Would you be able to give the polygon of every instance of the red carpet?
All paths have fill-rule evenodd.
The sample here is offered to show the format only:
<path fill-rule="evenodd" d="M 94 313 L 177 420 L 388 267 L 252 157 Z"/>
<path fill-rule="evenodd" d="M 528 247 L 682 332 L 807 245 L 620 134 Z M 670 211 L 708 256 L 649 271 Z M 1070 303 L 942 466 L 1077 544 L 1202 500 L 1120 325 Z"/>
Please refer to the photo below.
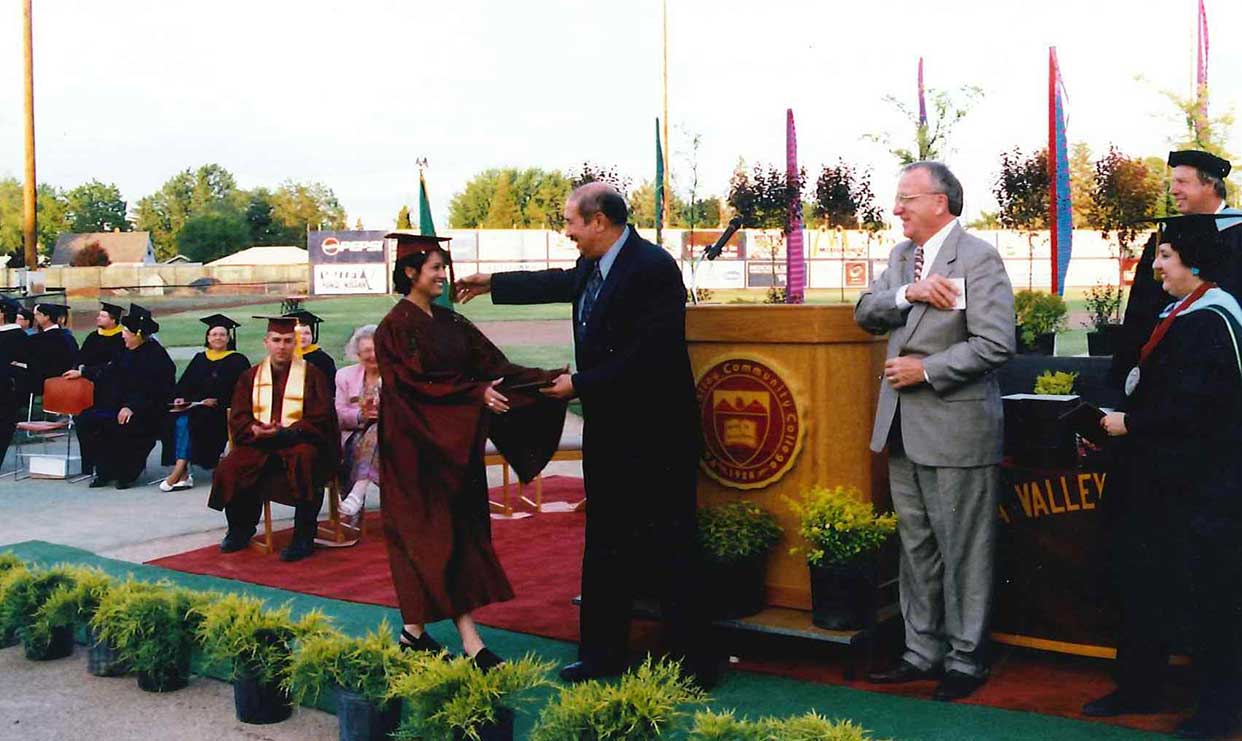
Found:
<path fill-rule="evenodd" d="M 578 638 L 578 610 L 570 601 L 578 594 L 585 521 L 583 513 L 544 513 L 517 520 L 492 520 L 494 545 L 516 594 L 515 600 L 486 607 L 475 613 L 479 621 L 489 626 L 573 642 Z M 288 564 L 250 549 L 224 556 L 215 545 L 149 562 L 153 565 L 185 572 L 216 576 L 340 600 L 396 606 L 378 512 L 369 514 L 367 539 L 353 548 L 321 549 L 308 561 Z M 1108 662 L 998 646 L 991 679 L 968 703 L 1082 719 L 1078 711 L 1083 703 L 1112 690 Z M 930 681 L 898 686 L 875 686 L 864 681 L 846 682 L 842 676 L 847 657 L 843 649 L 809 652 L 805 643 L 789 640 L 737 638 L 725 648 L 740 659 L 736 668 L 928 699 L 935 685 Z M 544 479 L 544 501 L 577 501 L 583 497 L 581 479 L 553 475 Z M 1168 732 L 1178 723 L 1178 715 L 1166 715 L 1127 718 L 1117 724 L 1140 729 Z M 635 648 L 657 646 L 658 632 L 638 621 Z M 1191 698 L 1184 688 L 1177 694 L 1176 706 L 1188 707 Z"/>

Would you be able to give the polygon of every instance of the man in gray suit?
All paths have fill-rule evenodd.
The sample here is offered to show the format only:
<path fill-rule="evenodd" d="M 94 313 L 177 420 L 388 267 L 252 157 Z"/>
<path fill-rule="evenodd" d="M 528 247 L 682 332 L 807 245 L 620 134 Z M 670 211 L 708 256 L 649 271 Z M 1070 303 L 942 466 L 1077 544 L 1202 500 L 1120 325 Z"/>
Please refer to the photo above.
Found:
<path fill-rule="evenodd" d="M 889 447 L 890 484 L 901 544 L 900 599 L 905 625 L 906 651 L 895 668 L 868 676 L 875 683 L 896 683 L 944 676 L 933 696 L 939 700 L 956 700 L 972 694 L 987 678 L 987 666 L 983 654 L 991 601 L 996 509 L 1002 451 L 1002 401 L 993 371 L 1009 359 L 1015 350 L 1013 291 L 1001 258 L 991 245 L 966 233 L 957 221 L 963 206 L 962 185 L 944 164 L 920 161 L 903 168 L 893 213 L 901 219 L 906 240 L 893 249 L 887 269 L 857 303 L 854 318 L 863 329 L 876 334 L 890 333 L 871 447 L 877 453 Z"/>

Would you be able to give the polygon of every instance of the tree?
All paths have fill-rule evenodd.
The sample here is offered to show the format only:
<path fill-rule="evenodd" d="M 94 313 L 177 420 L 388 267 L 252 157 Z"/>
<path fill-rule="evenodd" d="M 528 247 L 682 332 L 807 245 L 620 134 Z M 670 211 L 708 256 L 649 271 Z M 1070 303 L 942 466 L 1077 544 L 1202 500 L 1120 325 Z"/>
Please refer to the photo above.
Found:
<path fill-rule="evenodd" d="M 408 205 L 403 205 L 397 215 L 395 228 L 399 230 L 412 230 L 413 228 L 410 218 L 410 211 Z"/>
<path fill-rule="evenodd" d="M 1133 243 L 1139 232 L 1146 229 L 1141 220 L 1150 215 L 1161 194 L 1149 174 L 1148 168 L 1141 160 L 1127 157 L 1114 146 L 1110 146 L 1108 153 L 1096 163 L 1095 187 L 1092 194 L 1092 217 L 1105 240 L 1115 233 L 1117 238 L 1119 279 L 1124 270 L 1124 260 L 1133 254 Z"/>
<path fill-rule="evenodd" d="M 1075 228 L 1097 228 L 1092 218 L 1091 195 L 1094 189 L 1095 168 L 1089 145 L 1084 142 L 1077 142 L 1072 145 L 1069 159 L 1071 188 L 1072 218 Z"/>
<path fill-rule="evenodd" d="M 1226 142 L 1235 122 L 1234 114 L 1230 110 L 1212 117 L 1208 115 L 1210 94 L 1210 88 L 1205 85 L 1198 88 L 1192 96 L 1183 96 L 1168 90 L 1159 92 L 1172 103 L 1176 111 L 1170 118 L 1174 125 L 1181 124 L 1181 131 L 1168 139 L 1174 150 L 1190 149 L 1203 150 L 1232 161 L 1234 157 L 1226 149 Z M 1239 168 L 1235 168 L 1234 177 L 1229 179 L 1229 192 L 1236 205 L 1239 186 L 1236 176 Z"/>
<path fill-rule="evenodd" d="M 570 173 L 570 179 L 571 189 L 575 189 L 589 182 L 604 182 L 613 186 L 624 198 L 627 194 L 631 183 L 631 178 L 622 175 L 612 166 L 605 167 L 594 163 L 584 162 L 578 169 Z"/>
<path fill-rule="evenodd" d="M 110 257 L 98 240 L 93 240 L 80 249 L 71 259 L 70 265 L 76 267 L 107 267 L 111 262 Z"/>
<path fill-rule="evenodd" d="M 156 192 L 139 200 L 136 209 L 137 229 L 151 232 L 158 259 L 166 259 L 174 255 L 180 229 L 194 216 L 212 211 L 230 210 L 241 213 L 246 207 L 246 195 L 237 190 L 234 177 L 224 168 L 216 164 L 206 164 L 195 170 L 187 169 L 173 176 Z"/>
<path fill-rule="evenodd" d="M 822 219 L 826 228 L 856 229 L 861 228 L 873 233 L 884 228 L 883 212 L 876 203 L 870 183 L 871 172 L 865 170 L 861 175 L 852 167 L 840 159 L 836 166 L 823 166 L 817 180 L 812 214 L 815 219 Z"/>
<path fill-rule="evenodd" d="M 23 199 L 23 190 L 21 182 L 14 178 L 0 178 L 0 251 L 23 253 L 22 260 L 10 260 L 9 267 L 18 267 L 20 263 L 24 264 Z M 37 238 L 41 259 L 49 258 L 58 236 L 62 233 L 69 231 L 64 195 L 52 185 L 40 184 L 36 191 Z"/>
<path fill-rule="evenodd" d="M 481 227 L 496 229 L 508 229 L 519 228 L 521 217 L 512 182 L 511 176 L 507 172 L 502 174 L 497 183 L 496 189 Z"/>
<path fill-rule="evenodd" d="M 345 229 L 347 225 L 346 213 L 331 189 L 319 182 L 301 183 L 287 180 L 272 194 L 273 218 L 291 233 L 295 231 L 300 235 L 309 229 Z M 300 237 L 297 242 L 303 241 Z"/>
<path fill-rule="evenodd" d="M 993 193 L 999 205 L 997 219 L 1004 228 L 1017 230 L 1025 235 L 1028 241 L 1028 290 L 1033 289 L 1033 275 L 1035 238 L 1038 231 L 1049 228 L 1049 199 L 1050 179 L 1048 169 L 1048 154 L 1046 149 L 1042 149 L 1025 159 L 1018 147 L 1001 155 L 1001 169 L 994 186 Z"/>
<path fill-rule="evenodd" d="M 487 221 L 500 181 L 507 178 L 509 191 L 517 209 L 516 220 L 504 228 L 511 228 L 515 225 L 520 228 L 560 228 L 563 220 L 563 206 L 571 188 L 569 181 L 560 171 L 548 171 L 538 168 L 514 169 L 516 168 L 488 169 L 475 175 L 460 192 L 454 195 L 449 206 L 449 228 L 479 228 Z"/>
<path fill-rule="evenodd" d="M 97 180 L 92 180 L 65 193 L 66 203 L 66 214 L 70 230 L 76 233 L 95 232 L 130 231 L 132 227 L 127 218 L 127 204 L 116 185 L 102 183 Z"/>
<path fill-rule="evenodd" d="M 630 191 L 628 198 L 628 206 L 631 219 L 636 226 L 643 228 L 655 228 L 655 195 L 654 182 L 649 180 L 644 182 L 636 188 Z M 674 228 L 687 226 L 682 216 L 688 205 L 675 193 L 670 193 L 668 206 L 669 212 L 665 217 L 664 228 Z"/>
<path fill-rule="evenodd" d="M 220 210 L 195 216 L 188 220 L 178 232 L 177 239 L 177 248 L 181 254 L 193 260 L 206 263 L 233 253 L 245 247 L 250 242 L 250 228 L 243 217 L 231 210 Z"/>
<path fill-rule="evenodd" d="M 915 133 L 915 143 L 912 149 L 892 145 L 891 134 L 869 135 L 868 138 L 889 147 L 890 153 L 897 158 L 902 165 L 910 164 L 916 161 L 941 160 L 951 151 L 948 144 L 952 130 L 970 111 L 984 95 L 982 89 L 976 86 L 963 85 L 955 91 L 927 89 L 927 99 L 930 104 L 928 123 L 921 123 L 917 108 L 913 108 L 904 101 L 892 95 L 885 96 L 883 100 L 897 109 L 899 113 L 913 125 Z"/>
<path fill-rule="evenodd" d="M 243 216 L 249 230 L 249 245 L 283 245 L 299 242 L 304 231 L 288 227 L 276 220 L 274 213 L 273 196 L 268 189 L 260 187 L 248 192 L 248 201 Z"/>
<path fill-rule="evenodd" d="M 722 223 L 721 212 L 722 212 L 720 199 L 716 197 L 695 199 L 683 205 L 679 211 L 681 224 L 689 229 L 702 228 L 716 228 Z"/>

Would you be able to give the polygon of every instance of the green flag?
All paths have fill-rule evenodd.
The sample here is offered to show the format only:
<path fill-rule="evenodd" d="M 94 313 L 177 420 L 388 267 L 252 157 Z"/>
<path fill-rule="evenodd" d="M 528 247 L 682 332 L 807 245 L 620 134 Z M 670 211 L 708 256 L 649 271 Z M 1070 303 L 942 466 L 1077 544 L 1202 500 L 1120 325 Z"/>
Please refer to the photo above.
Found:
<path fill-rule="evenodd" d="M 433 237 L 436 233 L 432 217 L 425 181 L 420 171 L 419 186 L 419 234 Z M 448 283 L 440 296 L 435 299 L 435 303 L 448 308 L 452 308 L 453 302 L 453 276 L 450 263 Z"/>
<path fill-rule="evenodd" d="M 660 124 L 657 117 L 655 122 L 656 144 L 656 168 L 654 190 L 654 206 L 656 237 L 656 243 L 662 246 L 662 233 L 664 217 L 664 159 L 660 137 Z"/>

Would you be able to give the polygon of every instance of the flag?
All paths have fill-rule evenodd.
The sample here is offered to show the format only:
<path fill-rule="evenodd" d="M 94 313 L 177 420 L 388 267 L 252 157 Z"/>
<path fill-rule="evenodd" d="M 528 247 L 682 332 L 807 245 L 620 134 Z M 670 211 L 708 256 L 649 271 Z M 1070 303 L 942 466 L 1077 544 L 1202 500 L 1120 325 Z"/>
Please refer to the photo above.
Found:
<path fill-rule="evenodd" d="M 1059 295 L 1064 293 L 1064 284 L 1072 252 L 1072 223 L 1070 179 L 1066 130 L 1065 95 L 1055 48 L 1050 46 L 1049 53 L 1048 149 L 1047 154 L 1049 173 L 1049 223 L 1051 239 L 1051 291 Z"/>
<path fill-rule="evenodd" d="M 658 117 L 655 121 L 656 159 L 654 194 L 654 216 L 656 235 L 656 243 L 663 246 L 662 233 L 664 218 L 664 159 L 660 136 L 660 124 Z"/>
<path fill-rule="evenodd" d="M 786 303 L 803 303 L 805 299 L 805 266 L 803 258 L 802 207 L 799 192 L 791 194 L 788 219 Z M 800 183 L 797 156 L 796 131 L 792 109 L 787 109 L 787 183 Z"/>
<path fill-rule="evenodd" d="M 927 123 L 927 114 L 925 98 L 924 77 L 924 69 L 923 58 L 920 56 L 918 64 L 918 74 L 917 78 L 918 94 L 919 122 L 919 127 L 926 127 Z"/>
<path fill-rule="evenodd" d="M 1197 60 L 1196 93 L 1198 97 L 1200 116 L 1206 119 L 1208 113 L 1207 108 L 1208 103 L 1207 96 L 1209 51 L 1209 43 L 1208 26 L 1205 8 L 1204 0 L 1198 0 L 1198 18 L 1196 26 L 1197 34 Z"/>
<path fill-rule="evenodd" d="M 434 236 L 436 233 L 433 221 L 424 177 L 420 170 L 419 181 L 419 234 L 426 236 Z M 453 280 L 452 265 L 450 260 L 448 285 L 437 299 L 433 302 L 447 308 L 451 308 L 453 304 Z"/>

